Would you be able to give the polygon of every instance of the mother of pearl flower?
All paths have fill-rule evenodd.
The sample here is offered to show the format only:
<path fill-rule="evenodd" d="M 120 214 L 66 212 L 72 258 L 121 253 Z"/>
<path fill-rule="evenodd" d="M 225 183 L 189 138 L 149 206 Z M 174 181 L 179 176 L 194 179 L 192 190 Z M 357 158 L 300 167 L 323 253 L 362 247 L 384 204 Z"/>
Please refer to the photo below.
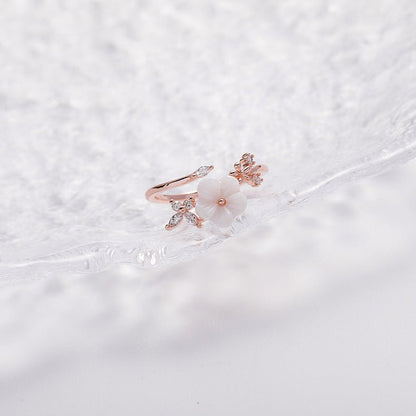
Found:
<path fill-rule="evenodd" d="M 210 178 L 203 179 L 198 186 L 198 196 L 195 209 L 198 216 L 206 220 L 210 220 L 220 227 L 227 227 L 231 225 L 235 217 L 243 213 L 247 204 L 246 196 L 240 190 L 240 186 L 238 180 L 229 176 L 219 180 Z"/>

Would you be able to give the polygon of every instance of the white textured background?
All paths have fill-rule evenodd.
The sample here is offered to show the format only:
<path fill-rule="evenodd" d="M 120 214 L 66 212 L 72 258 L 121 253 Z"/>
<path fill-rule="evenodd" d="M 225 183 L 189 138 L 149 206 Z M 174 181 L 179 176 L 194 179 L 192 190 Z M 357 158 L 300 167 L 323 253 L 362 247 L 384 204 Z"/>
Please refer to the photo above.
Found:
<path fill-rule="evenodd" d="M 416 242 L 414 185 L 416 178 L 415 162 L 398 169 L 397 164 L 414 157 L 416 140 L 416 7 L 413 1 L 161 1 L 27 1 L 2 2 L 0 17 L 0 409 L 1 415 L 167 415 L 250 415 L 254 414 L 313 415 L 415 415 L 415 266 L 413 251 Z M 147 204 L 142 194 L 152 184 L 191 172 L 202 164 L 214 162 L 216 175 L 228 170 L 244 151 L 251 151 L 271 168 L 263 187 L 251 192 L 246 215 L 226 234 L 210 226 L 168 233 L 162 229 L 171 214 L 168 208 Z M 382 176 L 357 182 L 357 178 L 387 170 L 394 169 Z"/>
<path fill-rule="evenodd" d="M 1 128 L 0 203 L 0 242 L 2 275 L 10 278 L 64 271 L 97 271 L 114 262 L 127 261 L 146 266 L 159 262 L 170 263 L 195 255 L 229 236 L 208 228 L 166 236 L 163 227 L 170 215 L 170 209 L 149 205 L 142 196 L 151 185 L 190 173 L 202 164 L 214 163 L 218 174 L 226 173 L 245 150 L 255 153 L 259 161 L 270 164 L 271 172 L 261 192 L 253 194 L 246 215 L 233 229 L 231 235 L 286 210 L 288 200 L 298 202 L 321 190 L 326 181 L 346 181 L 354 176 L 380 169 L 379 165 L 413 156 L 415 136 L 416 49 L 416 22 L 414 1 L 321 1 L 310 2 L 253 0 L 237 1 L 63 1 L 6 1 L 0 15 L 0 122 Z"/>

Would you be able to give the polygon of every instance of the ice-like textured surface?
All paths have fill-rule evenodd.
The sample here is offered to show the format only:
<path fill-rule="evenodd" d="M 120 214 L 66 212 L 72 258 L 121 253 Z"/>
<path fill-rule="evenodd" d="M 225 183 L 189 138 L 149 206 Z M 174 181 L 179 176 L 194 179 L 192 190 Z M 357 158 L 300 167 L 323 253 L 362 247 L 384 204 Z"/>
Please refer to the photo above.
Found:
<path fill-rule="evenodd" d="M 340 0 L 304 2 L 292 1 L 223 0 L 190 2 L 174 0 L 112 2 L 35 0 L 20 3 L 6 2 L 0 15 L 0 192 L 0 276 L 6 278 L 70 271 L 96 271 L 121 260 L 144 266 L 176 262 L 197 255 L 228 237 L 289 209 L 292 205 L 322 191 L 327 184 L 347 181 L 359 175 L 381 171 L 385 167 L 414 156 L 416 108 L 416 5 L 414 1 L 358 1 Z M 144 198 L 145 190 L 156 183 L 187 174 L 203 164 L 215 163 L 217 173 L 226 172 L 245 150 L 255 153 L 259 161 L 269 164 L 271 170 L 261 190 L 248 190 L 250 199 L 246 215 L 226 234 L 208 225 L 202 230 L 189 228 L 168 234 L 163 228 L 171 213 L 169 207 L 149 204 Z"/>
<path fill-rule="evenodd" d="M 66 273 L 36 281 L 19 280 L 0 287 L 0 414 L 17 416 L 52 415 L 178 415 L 251 415 L 259 413 L 276 415 L 321 415 L 396 415 L 413 416 L 416 410 L 415 385 L 416 306 L 415 301 L 416 192 L 416 162 L 411 163 L 384 175 L 349 184 L 293 210 L 262 227 L 222 246 L 199 259 L 155 270 L 141 270 L 129 265 L 116 265 L 105 271 L 76 278 Z"/>

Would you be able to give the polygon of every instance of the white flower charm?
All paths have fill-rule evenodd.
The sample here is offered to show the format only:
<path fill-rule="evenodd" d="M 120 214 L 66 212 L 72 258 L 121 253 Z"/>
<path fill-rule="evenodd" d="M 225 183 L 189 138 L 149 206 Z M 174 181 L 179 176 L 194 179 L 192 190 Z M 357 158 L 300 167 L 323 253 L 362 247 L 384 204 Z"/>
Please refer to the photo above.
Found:
<path fill-rule="evenodd" d="M 247 202 L 247 198 L 240 190 L 240 186 L 238 180 L 232 177 L 225 177 L 219 180 L 208 178 L 204 179 L 199 183 L 198 190 L 198 198 L 196 204 L 196 212 L 198 216 L 206 220 L 210 220 L 220 227 L 227 227 L 231 225 L 235 217 L 243 213 L 246 208 Z"/>

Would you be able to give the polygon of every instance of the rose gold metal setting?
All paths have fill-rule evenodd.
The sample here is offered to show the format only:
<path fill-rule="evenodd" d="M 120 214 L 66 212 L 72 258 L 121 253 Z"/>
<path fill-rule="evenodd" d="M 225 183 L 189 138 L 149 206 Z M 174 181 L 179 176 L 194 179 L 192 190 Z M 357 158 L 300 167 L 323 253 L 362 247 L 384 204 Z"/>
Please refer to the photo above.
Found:
<path fill-rule="evenodd" d="M 222 198 L 220 198 L 217 202 L 218 205 L 221 206 L 225 206 L 226 204 L 226 199 Z"/>
<path fill-rule="evenodd" d="M 230 172 L 229 175 L 234 177 L 238 180 L 240 184 L 246 183 L 254 187 L 259 186 L 263 182 L 262 173 L 267 173 L 268 169 L 266 165 L 256 165 L 256 162 L 254 160 L 254 155 L 249 153 L 244 153 L 238 163 L 237 161 L 234 165 L 235 170 Z"/>
<path fill-rule="evenodd" d="M 196 203 L 195 199 L 192 196 L 182 202 L 172 200 L 170 201 L 172 209 L 176 212 L 171 218 L 168 223 L 165 227 L 166 230 L 171 230 L 180 224 L 185 217 L 188 223 L 197 227 L 200 228 L 202 227 L 203 220 L 194 213 L 189 211 L 195 207 Z"/>
<path fill-rule="evenodd" d="M 192 198 L 194 201 L 198 194 L 197 192 L 193 192 L 173 195 L 164 193 L 165 191 L 179 187 L 190 183 L 205 176 L 211 172 L 215 167 L 211 165 L 209 166 L 202 166 L 198 169 L 192 173 L 184 177 L 160 184 L 153 187 L 148 190 L 145 194 L 146 198 L 151 202 L 158 203 L 169 203 L 177 201 L 184 201 L 187 199 Z"/>
<path fill-rule="evenodd" d="M 190 224 L 200 228 L 204 220 L 191 211 L 195 208 L 198 196 L 198 192 L 193 192 L 177 194 L 164 193 L 167 191 L 190 183 L 196 180 L 204 177 L 214 169 L 213 165 L 208 166 L 202 166 L 192 173 L 186 176 L 154 186 L 146 191 L 145 195 L 148 200 L 155 203 L 169 203 L 175 212 L 165 227 L 166 230 L 171 230 L 179 225 L 185 219 Z M 246 183 L 254 187 L 258 186 L 263 182 L 262 173 L 269 171 L 266 165 L 256 165 L 253 154 L 244 153 L 239 161 L 234 164 L 234 171 L 229 172 L 229 175 L 237 179 L 240 184 Z M 224 198 L 220 198 L 216 203 L 220 206 L 224 206 L 227 202 Z"/>

